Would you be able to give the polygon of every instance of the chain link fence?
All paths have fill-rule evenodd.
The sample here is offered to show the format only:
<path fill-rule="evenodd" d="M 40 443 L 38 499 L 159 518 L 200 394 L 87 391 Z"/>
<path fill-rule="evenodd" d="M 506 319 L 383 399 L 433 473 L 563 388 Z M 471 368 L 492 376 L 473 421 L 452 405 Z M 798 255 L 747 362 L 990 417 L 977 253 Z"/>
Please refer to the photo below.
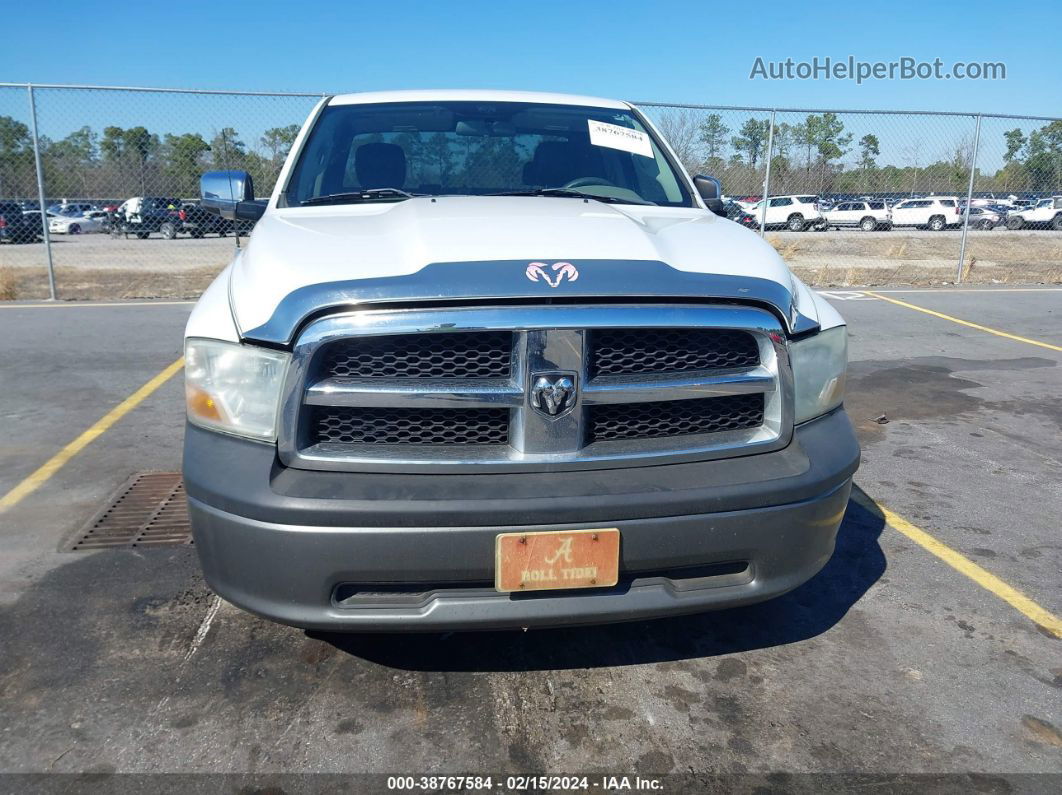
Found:
<path fill-rule="evenodd" d="M 730 218 L 763 234 L 803 279 L 819 287 L 890 283 L 1062 281 L 1062 120 L 979 114 L 798 110 L 638 103 L 666 137 L 690 174 L 710 174 L 722 180 Z M 238 168 L 251 173 L 258 196 L 269 195 L 296 133 L 321 95 L 0 84 L 0 299 L 193 297 L 228 263 L 246 227 L 222 221 L 198 208 L 198 177 L 205 170 Z M 517 174 L 531 152 L 496 152 L 480 141 L 475 152 L 454 152 L 452 147 L 472 144 L 438 140 L 440 175 L 453 162 L 482 165 L 505 163 Z M 117 209 L 137 212 L 136 230 L 115 222 Z"/>
<path fill-rule="evenodd" d="M 248 234 L 249 226 L 236 227 L 198 208 L 199 175 L 211 169 L 243 169 L 252 174 L 258 195 L 269 195 L 297 132 L 321 94 L 267 94 L 0 85 L 0 199 L 8 209 L 16 201 L 33 224 L 23 224 L 22 237 L 0 247 L 0 296 L 23 298 L 50 297 L 49 273 L 54 273 L 56 297 L 188 297 L 197 295 L 233 256 L 238 234 Z M 121 228 L 115 221 L 118 208 L 137 214 L 137 229 Z M 40 214 L 42 204 L 48 218 L 45 225 Z"/>
<path fill-rule="evenodd" d="M 688 171 L 721 177 L 734 219 L 763 233 L 801 278 L 819 287 L 903 283 L 1060 281 L 1062 272 L 1062 120 L 980 114 L 807 110 L 707 107 L 639 103 L 672 144 Z"/>

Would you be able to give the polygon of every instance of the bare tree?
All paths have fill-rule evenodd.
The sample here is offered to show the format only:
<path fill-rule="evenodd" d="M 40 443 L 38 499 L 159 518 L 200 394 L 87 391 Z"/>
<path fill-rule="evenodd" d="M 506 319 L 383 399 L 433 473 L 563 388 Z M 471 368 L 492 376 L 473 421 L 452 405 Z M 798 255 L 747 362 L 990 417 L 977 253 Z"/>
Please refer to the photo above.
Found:
<path fill-rule="evenodd" d="M 699 173 L 702 163 L 700 115 L 696 110 L 688 108 L 668 108 L 663 111 L 656 120 L 657 126 L 676 154 L 682 164 L 690 174 Z"/>
<path fill-rule="evenodd" d="M 902 153 L 910 165 L 911 170 L 910 174 L 911 178 L 908 190 L 909 195 L 913 197 L 916 187 L 920 169 L 921 152 L 923 144 L 923 140 L 919 139 L 903 149 Z"/>

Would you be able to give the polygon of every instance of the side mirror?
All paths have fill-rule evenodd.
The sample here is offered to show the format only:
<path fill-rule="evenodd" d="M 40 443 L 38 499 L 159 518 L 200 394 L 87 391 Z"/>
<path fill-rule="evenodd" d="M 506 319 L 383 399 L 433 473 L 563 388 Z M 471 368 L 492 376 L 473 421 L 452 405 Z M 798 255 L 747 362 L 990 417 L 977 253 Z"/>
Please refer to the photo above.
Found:
<path fill-rule="evenodd" d="M 264 213 L 267 202 L 255 200 L 252 177 L 245 171 L 233 170 L 208 172 L 202 175 L 200 184 L 201 206 L 205 209 L 215 213 L 229 220 L 257 221 Z"/>
<path fill-rule="evenodd" d="M 700 196 L 709 210 L 717 215 L 725 216 L 726 213 L 722 199 L 722 186 L 719 179 L 712 177 L 699 175 L 694 177 L 693 182 Z"/>

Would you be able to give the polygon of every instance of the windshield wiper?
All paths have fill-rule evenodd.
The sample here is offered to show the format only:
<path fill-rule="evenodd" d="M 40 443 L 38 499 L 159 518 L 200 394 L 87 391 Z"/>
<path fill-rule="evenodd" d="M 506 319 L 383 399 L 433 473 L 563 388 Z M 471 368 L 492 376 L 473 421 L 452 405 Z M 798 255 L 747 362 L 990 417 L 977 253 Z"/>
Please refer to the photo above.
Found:
<path fill-rule="evenodd" d="M 344 192 L 311 197 L 300 202 L 303 206 L 309 205 L 367 201 L 371 201 L 383 198 L 409 199 L 423 194 L 413 194 L 397 188 L 374 188 L 356 191 Z"/>
<path fill-rule="evenodd" d="M 655 206 L 655 203 L 647 200 L 598 195 L 567 188 L 553 187 L 551 188 L 538 188 L 523 190 L 518 190 L 487 194 L 489 196 L 552 196 L 590 199 L 606 203 L 634 204 Z"/>

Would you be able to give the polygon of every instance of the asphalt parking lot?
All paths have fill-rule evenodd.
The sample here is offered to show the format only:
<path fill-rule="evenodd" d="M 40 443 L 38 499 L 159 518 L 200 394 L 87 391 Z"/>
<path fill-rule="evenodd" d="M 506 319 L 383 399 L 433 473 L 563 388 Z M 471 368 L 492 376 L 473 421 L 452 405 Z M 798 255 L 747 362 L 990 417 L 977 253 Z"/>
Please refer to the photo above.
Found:
<path fill-rule="evenodd" d="M 863 463 L 835 554 L 820 575 L 787 596 L 754 607 L 646 623 L 536 632 L 394 636 L 320 636 L 265 622 L 216 600 L 201 580 L 192 548 L 183 547 L 74 553 L 57 551 L 133 472 L 180 468 L 183 403 L 180 373 L 140 388 L 178 360 L 188 303 L 7 305 L 0 307 L 0 419 L 0 544 L 0 770 L 7 772 L 273 772 L 729 774 L 759 773 L 972 774 L 964 787 L 987 792 L 1056 790 L 1059 780 L 1018 774 L 1062 774 L 1062 405 L 1062 288 L 838 291 L 828 294 L 851 325 L 848 409 L 863 444 Z M 78 437 L 118 406 L 102 434 Z M 37 470 L 58 453 L 60 466 Z"/>

